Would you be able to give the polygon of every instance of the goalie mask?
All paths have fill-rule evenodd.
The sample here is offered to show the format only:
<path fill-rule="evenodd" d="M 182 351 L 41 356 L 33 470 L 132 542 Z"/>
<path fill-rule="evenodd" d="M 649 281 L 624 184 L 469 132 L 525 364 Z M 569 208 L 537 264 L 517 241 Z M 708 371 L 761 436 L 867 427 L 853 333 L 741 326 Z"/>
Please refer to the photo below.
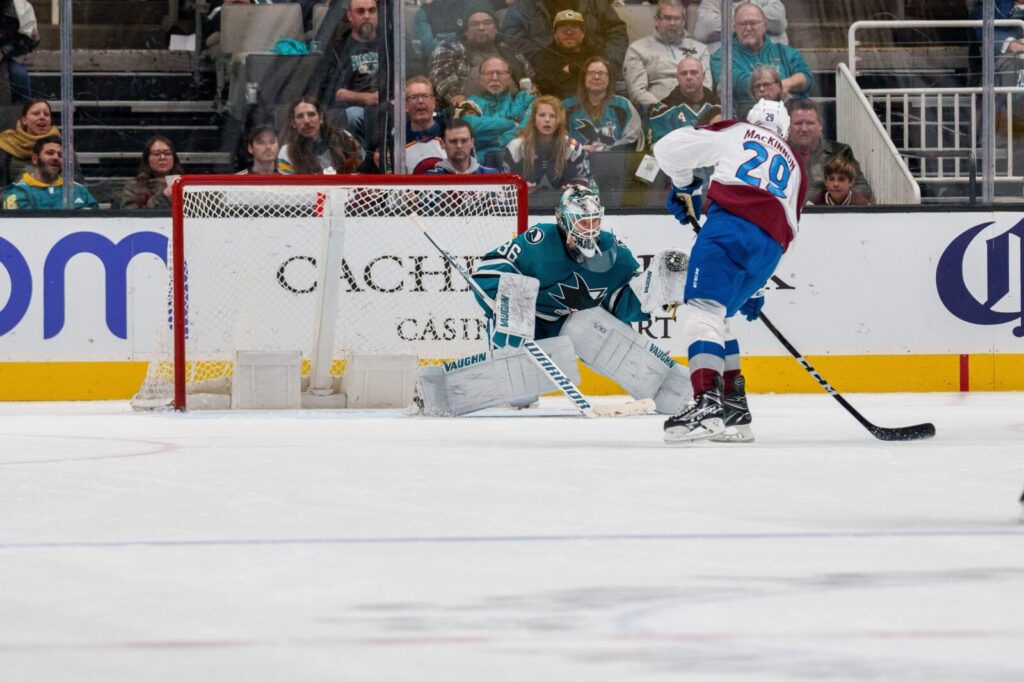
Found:
<path fill-rule="evenodd" d="M 565 238 L 567 247 L 576 261 L 593 272 L 604 272 L 610 269 L 615 262 L 616 252 L 616 239 L 610 234 L 606 238 L 604 247 L 601 246 L 601 239 L 604 210 L 598 195 L 592 189 L 582 186 L 572 186 L 563 193 L 556 211 L 556 221 Z"/>
<path fill-rule="evenodd" d="M 751 108 L 747 115 L 747 122 L 766 128 L 777 133 L 782 139 L 787 139 L 790 125 L 790 117 L 783 103 L 765 99 L 761 99 Z"/>

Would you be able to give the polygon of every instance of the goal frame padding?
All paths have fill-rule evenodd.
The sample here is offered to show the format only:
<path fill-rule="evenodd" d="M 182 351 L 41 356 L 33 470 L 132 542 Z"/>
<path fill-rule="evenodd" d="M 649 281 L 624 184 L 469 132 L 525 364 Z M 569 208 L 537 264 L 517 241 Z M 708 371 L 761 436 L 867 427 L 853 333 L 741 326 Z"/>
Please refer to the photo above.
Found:
<path fill-rule="evenodd" d="M 287 186 L 323 186 L 327 188 L 339 186 L 374 187 L 405 185 L 414 187 L 476 185 L 512 185 L 516 187 L 519 210 L 516 217 L 516 234 L 524 233 L 528 226 L 528 186 L 518 174 L 496 174 L 450 175 L 248 175 L 183 175 L 172 185 L 172 274 L 174 283 L 185 282 L 184 235 L 184 196 L 186 187 L 209 186 L 255 186 L 264 185 Z M 185 287 L 177 284 L 172 289 L 173 296 L 174 410 L 183 412 L 186 408 L 186 388 Z"/>

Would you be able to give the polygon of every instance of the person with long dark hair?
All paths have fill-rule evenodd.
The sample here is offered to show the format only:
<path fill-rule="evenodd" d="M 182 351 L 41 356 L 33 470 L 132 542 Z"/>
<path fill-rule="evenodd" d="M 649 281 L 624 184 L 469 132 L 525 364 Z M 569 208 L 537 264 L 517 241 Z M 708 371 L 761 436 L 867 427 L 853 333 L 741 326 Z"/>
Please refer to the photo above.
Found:
<path fill-rule="evenodd" d="M 137 175 L 124 185 L 118 204 L 119 208 L 134 209 L 158 209 L 169 208 L 171 203 L 171 184 L 167 178 L 183 174 L 179 159 L 173 144 L 167 137 L 156 135 L 147 141 L 142 154 Z"/>
<path fill-rule="evenodd" d="M 0 185 L 5 186 L 19 179 L 24 173 L 33 171 L 32 156 L 35 143 L 44 138 L 61 135 L 60 131 L 52 122 L 52 110 L 46 99 L 35 98 L 28 101 L 22 107 L 20 116 L 14 127 L 0 132 Z"/>
<path fill-rule="evenodd" d="M 285 175 L 331 173 L 346 174 L 355 172 L 363 160 L 363 152 L 357 140 L 345 131 L 336 129 L 330 122 L 323 106 L 315 97 L 303 96 L 289 108 L 289 120 L 278 158 L 278 171 Z"/>
<path fill-rule="evenodd" d="M 565 99 L 568 133 L 590 153 L 604 151 L 614 148 L 624 150 L 635 149 L 644 137 L 640 117 L 634 106 L 624 97 L 615 95 L 611 68 L 608 60 L 600 56 L 594 56 L 587 59 L 581 67 L 580 78 L 576 96 Z"/>

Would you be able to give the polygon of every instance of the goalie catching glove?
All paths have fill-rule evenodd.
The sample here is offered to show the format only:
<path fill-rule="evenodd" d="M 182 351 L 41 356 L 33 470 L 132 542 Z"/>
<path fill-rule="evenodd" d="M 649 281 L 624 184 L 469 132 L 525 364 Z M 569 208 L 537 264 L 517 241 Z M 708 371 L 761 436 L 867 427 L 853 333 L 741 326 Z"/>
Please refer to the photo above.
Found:
<path fill-rule="evenodd" d="M 492 336 L 492 343 L 495 348 L 502 348 L 506 347 L 519 348 L 525 339 L 533 339 L 535 326 L 536 302 L 539 290 L 539 282 L 536 278 L 510 273 L 501 273 L 493 309 L 494 330 Z"/>
<path fill-rule="evenodd" d="M 666 201 L 666 207 L 681 224 L 688 227 L 692 226 L 692 221 L 698 223 L 702 208 L 702 183 L 700 179 L 693 179 L 690 183 L 684 186 L 672 186 Z"/>
<path fill-rule="evenodd" d="M 640 303 L 642 310 L 649 314 L 668 313 L 674 317 L 676 308 L 683 303 L 683 297 L 688 265 L 688 255 L 680 249 L 666 249 L 656 254 L 647 269 L 632 279 L 629 284 Z"/>

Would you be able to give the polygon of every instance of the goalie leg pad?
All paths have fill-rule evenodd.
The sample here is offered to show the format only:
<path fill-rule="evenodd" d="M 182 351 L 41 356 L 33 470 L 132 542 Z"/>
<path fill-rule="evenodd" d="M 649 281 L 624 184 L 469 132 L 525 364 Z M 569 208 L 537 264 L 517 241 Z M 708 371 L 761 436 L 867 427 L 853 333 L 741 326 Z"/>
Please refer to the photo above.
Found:
<path fill-rule="evenodd" d="M 687 402 L 692 394 L 689 388 L 689 374 L 685 367 L 678 364 L 661 348 L 645 339 L 628 325 L 601 308 L 593 308 L 571 313 L 560 334 L 570 337 L 580 359 L 589 366 L 615 381 L 635 399 L 654 399 L 659 413 L 674 414 Z"/>
<path fill-rule="evenodd" d="M 528 404 L 536 400 L 539 395 L 557 388 L 548 376 L 530 358 L 523 348 L 506 348 L 477 354 L 439 365 L 424 367 L 419 370 L 420 397 L 423 401 L 423 414 L 430 416 L 458 416 L 504 403 Z M 574 383 L 579 383 L 579 374 L 571 338 L 556 337 L 536 342 Z"/>

